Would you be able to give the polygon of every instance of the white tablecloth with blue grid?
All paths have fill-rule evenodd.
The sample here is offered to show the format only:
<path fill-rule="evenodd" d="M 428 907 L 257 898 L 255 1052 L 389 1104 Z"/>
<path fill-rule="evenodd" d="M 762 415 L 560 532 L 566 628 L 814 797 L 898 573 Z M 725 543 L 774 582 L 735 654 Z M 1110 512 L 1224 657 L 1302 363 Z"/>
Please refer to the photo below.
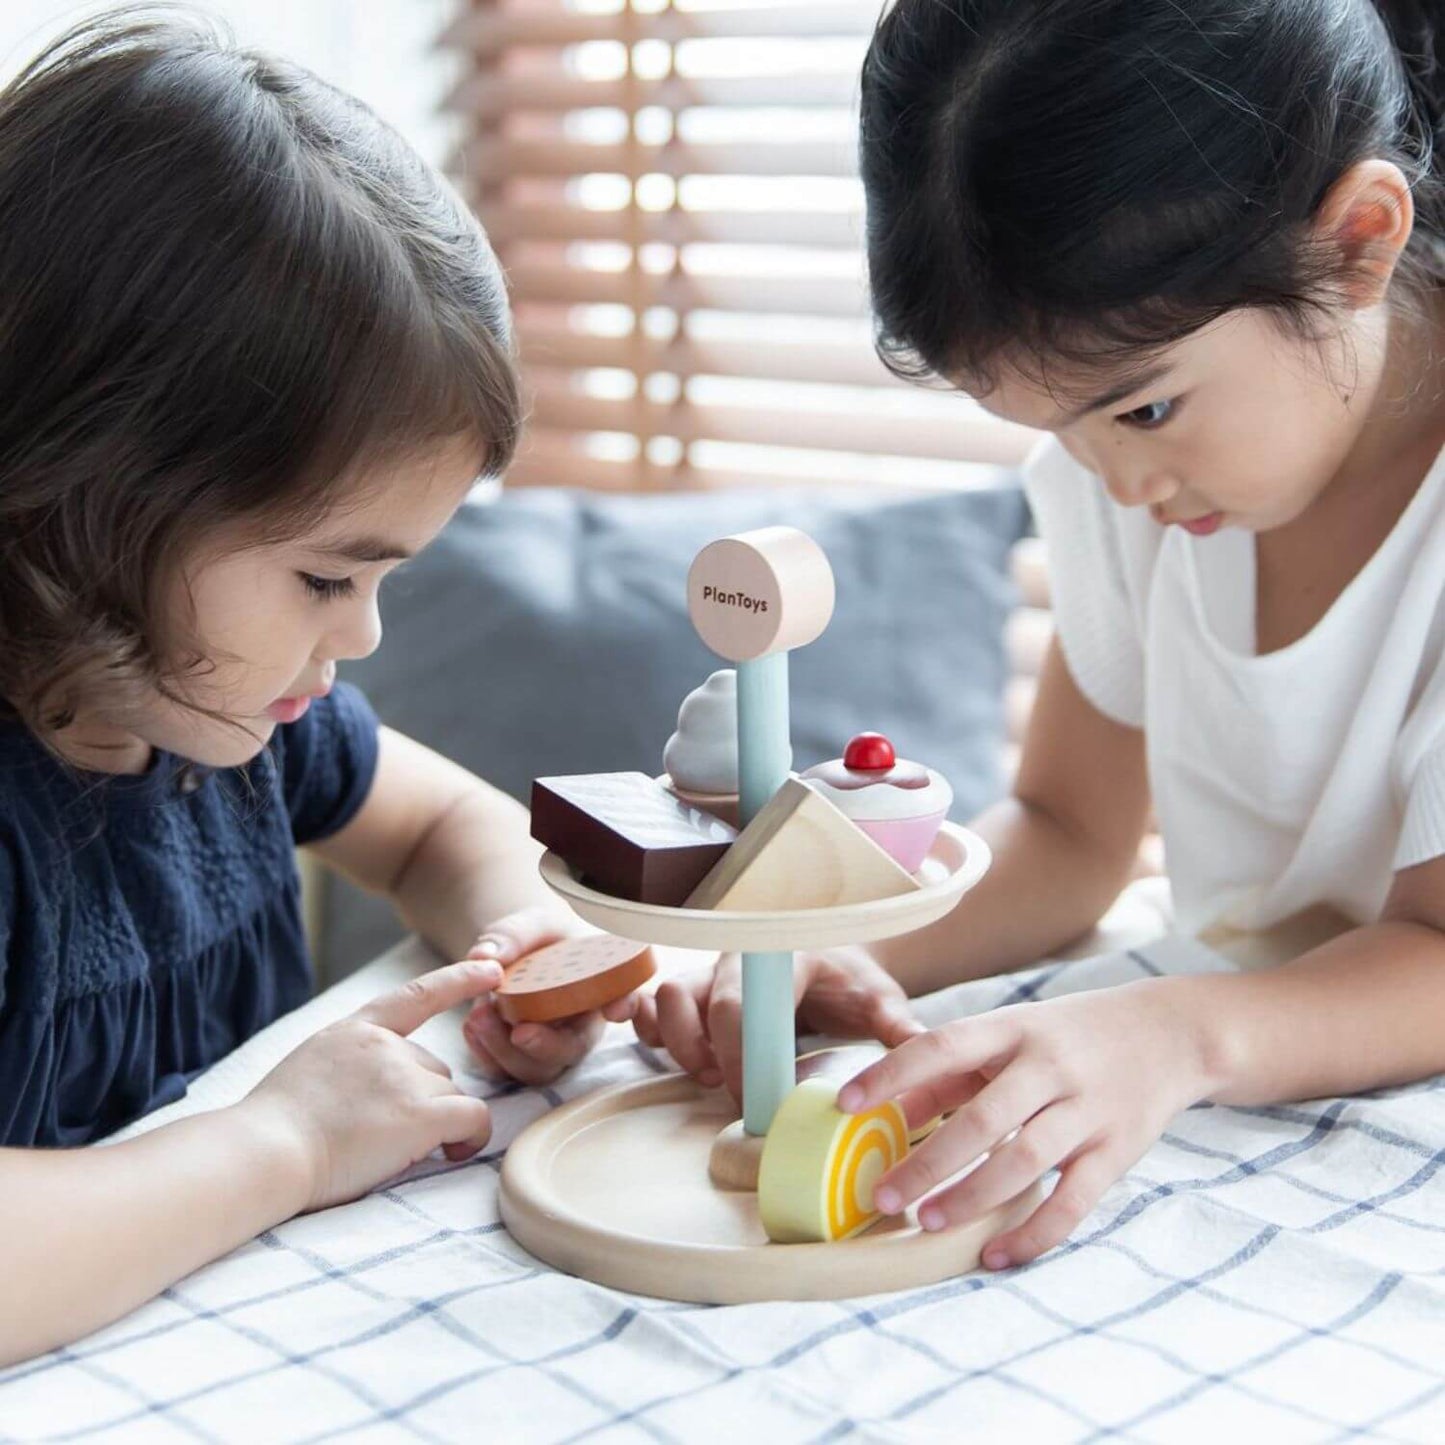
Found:
<path fill-rule="evenodd" d="M 585 1066 L 555 1090 L 497 1089 L 471 1077 L 468 1087 L 494 1094 L 496 1140 L 485 1156 L 457 1168 L 431 1162 L 361 1202 L 287 1223 L 192 1276 L 134 1315 L 72 1347 L 0 1374 L 0 1439 L 31 1441 L 219 1441 L 722 1442 L 853 1441 L 1164 1442 L 1445 1441 L 1445 1096 L 1439 1080 L 1370 1097 L 1248 1110 L 1204 1106 L 1183 1114 L 1063 1248 L 1026 1269 L 865 1300 L 704 1308 L 624 1295 L 556 1273 L 522 1252 L 497 1219 L 498 1168 L 508 1140 L 558 1100 L 668 1066 L 618 1028 Z M 927 1021 L 1137 977 L 1227 966 L 1196 944 L 1174 938 L 1134 951 L 958 987 L 920 1004 Z M 161 1118 L 232 1101 L 302 1037 L 427 962 L 416 944 L 401 948 L 249 1043 Z M 432 1021 L 419 1037 L 463 1073 L 466 1055 L 455 1018 Z"/>

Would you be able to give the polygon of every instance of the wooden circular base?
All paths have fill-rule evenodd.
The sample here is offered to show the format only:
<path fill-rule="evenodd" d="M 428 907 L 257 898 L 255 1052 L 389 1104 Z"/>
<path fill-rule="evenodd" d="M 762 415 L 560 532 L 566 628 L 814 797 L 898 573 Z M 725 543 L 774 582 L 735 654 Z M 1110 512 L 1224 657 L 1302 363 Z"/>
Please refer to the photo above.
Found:
<path fill-rule="evenodd" d="M 541 1118 L 513 1142 L 503 1166 L 500 1196 L 502 1218 L 513 1236 L 532 1254 L 559 1269 L 617 1289 L 675 1300 L 726 1304 L 775 1299 L 816 1300 L 868 1295 L 928 1284 L 974 1269 L 985 1241 L 1023 1218 L 1039 1199 L 1035 1188 L 988 1217 L 958 1230 L 923 1232 L 911 1217 L 884 1220 L 863 1235 L 839 1243 L 778 1245 L 767 1241 L 754 1193 L 718 1188 L 709 1178 L 709 1157 L 719 1132 L 737 1116 L 725 1091 L 704 1091 L 686 1076 L 674 1075 L 590 1094 Z"/>
<path fill-rule="evenodd" d="M 742 1119 L 735 1119 L 718 1133 L 711 1146 L 708 1173 L 713 1185 L 726 1190 L 753 1192 L 757 1190 L 765 1137 L 747 1134 Z"/>

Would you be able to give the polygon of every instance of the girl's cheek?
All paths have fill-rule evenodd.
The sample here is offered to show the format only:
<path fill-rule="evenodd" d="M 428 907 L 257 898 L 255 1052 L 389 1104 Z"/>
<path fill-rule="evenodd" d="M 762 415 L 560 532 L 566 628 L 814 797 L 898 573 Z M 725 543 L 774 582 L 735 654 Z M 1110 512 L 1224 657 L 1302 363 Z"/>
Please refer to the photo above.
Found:
<path fill-rule="evenodd" d="M 1087 470 L 1097 473 L 1099 469 L 1092 456 L 1090 449 L 1076 437 L 1071 437 L 1058 434 L 1059 441 L 1069 455 Z"/>

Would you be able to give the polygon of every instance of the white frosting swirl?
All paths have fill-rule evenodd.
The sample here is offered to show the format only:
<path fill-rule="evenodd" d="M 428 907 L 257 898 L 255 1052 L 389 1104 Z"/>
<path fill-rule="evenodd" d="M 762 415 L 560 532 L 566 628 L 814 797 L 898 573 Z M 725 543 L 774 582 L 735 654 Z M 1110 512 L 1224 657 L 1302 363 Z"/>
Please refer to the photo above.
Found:
<path fill-rule="evenodd" d="M 675 785 L 687 792 L 706 795 L 730 795 L 738 793 L 738 766 L 736 672 L 730 668 L 714 672 L 705 683 L 686 697 L 679 710 L 677 731 L 670 737 L 664 751 L 663 766 Z"/>

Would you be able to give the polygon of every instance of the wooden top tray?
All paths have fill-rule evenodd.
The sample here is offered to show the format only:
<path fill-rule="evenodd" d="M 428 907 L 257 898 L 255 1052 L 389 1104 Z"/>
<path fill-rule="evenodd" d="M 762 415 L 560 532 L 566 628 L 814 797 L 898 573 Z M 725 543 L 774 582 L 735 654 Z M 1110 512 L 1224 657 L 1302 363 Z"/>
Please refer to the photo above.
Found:
<path fill-rule="evenodd" d="M 548 851 L 539 865 L 543 879 L 582 919 L 605 931 L 640 942 L 700 950 L 774 952 L 824 948 L 879 940 L 915 931 L 941 918 L 984 876 L 992 857 L 983 839 L 956 824 L 944 823 L 917 876 L 923 886 L 918 891 L 895 897 L 828 908 L 757 913 L 713 911 L 644 904 L 602 893 L 580 881 L 562 859 Z"/>

